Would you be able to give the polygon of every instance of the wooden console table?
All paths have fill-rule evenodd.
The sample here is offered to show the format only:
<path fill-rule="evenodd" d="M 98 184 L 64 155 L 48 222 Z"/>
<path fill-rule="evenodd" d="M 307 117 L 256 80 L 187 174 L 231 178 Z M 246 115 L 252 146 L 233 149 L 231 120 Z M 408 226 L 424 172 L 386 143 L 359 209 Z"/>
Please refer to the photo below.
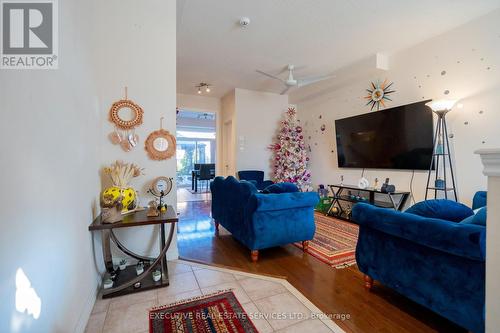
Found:
<path fill-rule="evenodd" d="M 136 274 L 135 265 L 127 266 L 125 270 L 119 271 L 115 280 L 112 288 L 103 289 L 103 298 L 107 298 L 152 289 L 169 285 L 168 272 L 166 257 L 166 253 L 171 243 L 174 233 L 175 225 L 178 221 L 177 215 L 173 207 L 169 205 L 167 211 L 163 212 L 157 217 L 147 217 L 147 210 L 140 211 L 124 216 L 122 221 L 114 223 L 102 223 L 101 214 L 96 218 L 89 227 L 89 231 L 100 231 L 105 266 L 107 271 L 103 279 L 107 279 L 114 270 L 110 245 L 111 239 L 122 252 L 140 261 L 144 262 L 144 272 L 139 275 Z M 119 228 L 124 228 L 160 224 L 160 233 L 159 238 L 160 252 L 158 257 L 154 258 L 143 256 L 135 253 L 125 247 L 117 238 L 113 230 Z M 162 278 L 157 282 L 154 281 L 151 273 L 159 267 L 162 273 Z M 171 224 L 169 234 L 167 240 L 165 237 L 165 224 Z M 134 288 L 134 286 L 138 282 L 142 283 L 140 288 Z"/>
<path fill-rule="evenodd" d="M 341 202 L 344 202 L 351 208 L 353 204 L 361 202 L 385 208 L 390 208 L 396 210 L 401 210 L 404 206 L 409 197 L 410 192 L 396 192 L 388 193 L 380 191 L 379 189 L 369 188 L 362 189 L 353 185 L 337 184 L 335 185 L 328 185 L 333 193 L 333 200 L 326 214 L 349 221 L 351 211 L 344 208 Z M 337 213 L 331 214 L 335 209 L 337 209 Z M 389 200 L 380 200 L 384 198 Z"/>

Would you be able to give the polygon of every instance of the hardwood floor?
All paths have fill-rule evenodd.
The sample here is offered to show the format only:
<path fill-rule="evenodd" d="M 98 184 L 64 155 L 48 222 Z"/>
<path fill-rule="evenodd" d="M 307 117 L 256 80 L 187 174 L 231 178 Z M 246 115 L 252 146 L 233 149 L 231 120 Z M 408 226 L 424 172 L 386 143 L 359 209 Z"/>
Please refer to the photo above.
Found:
<path fill-rule="evenodd" d="M 211 200 L 211 193 L 206 191 L 202 192 L 200 188 L 200 192 L 194 193 L 193 193 L 187 188 L 178 188 L 177 191 L 177 196 L 178 202 L 194 201 L 198 201 Z"/>
<path fill-rule="evenodd" d="M 178 243 L 180 256 L 184 259 L 225 266 L 249 272 L 286 277 L 289 282 L 325 313 L 335 315 L 349 315 L 350 319 L 334 321 L 347 332 L 467 332 L 446 319 L 381 285 L 376 280 L 372 291 L 365 291 L 363 276 L 355 266 L 338 270 L 330 267 L 312 256 L 305 254 L 299 249 L 291 245 L 259 251 L 259 261 L 252 264 L 249 250 L 237 241 L 220 225 L 219 235 L 215 235 L 215 226 L 210 216 L 210 201 L 178 203 L 180 221 L 178 225 Z"/>

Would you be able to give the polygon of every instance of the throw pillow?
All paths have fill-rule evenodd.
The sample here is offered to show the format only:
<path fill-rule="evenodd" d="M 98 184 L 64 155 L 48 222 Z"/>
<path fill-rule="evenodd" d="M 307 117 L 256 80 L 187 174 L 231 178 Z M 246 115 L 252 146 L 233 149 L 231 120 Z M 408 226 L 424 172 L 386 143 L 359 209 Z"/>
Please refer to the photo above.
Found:
<path fill-rule="evenodd" d="M 488 208 L 484 207 L 480 209 L 479 209 L 477 213 L 473 215 L 462 220 L 460 223 L 467 224 L 474 224 L 479 225 L 486 226 L 487 213 L 487 209 Z"/>
<path fill-rule="evenodd" d="M 472 209 L 460 203 L 454 201 L 443 199 L 434 199 L 420 202 L 407 209 L 406 212 L 424 217 L 441 219 L 450 221 L 459 222 L 470 216 L 474 215 Z"/>
<path fill-rule="evenodd" d="M 265 194 L 274 193 L 274 194 L 285 193 L 298 192 L 298 188 L 295 184 L 287 182 L 282 182 L 284 183 L 276 183 L 266 187 L 266 188 L 261 192 Z"/>

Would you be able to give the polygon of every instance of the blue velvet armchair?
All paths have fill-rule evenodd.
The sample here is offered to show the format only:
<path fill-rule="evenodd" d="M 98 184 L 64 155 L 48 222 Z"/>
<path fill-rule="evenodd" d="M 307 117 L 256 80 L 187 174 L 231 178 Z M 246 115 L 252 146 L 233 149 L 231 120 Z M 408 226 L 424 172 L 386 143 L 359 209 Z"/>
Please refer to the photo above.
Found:
<path fill-rule="evenodd" d="M 271 193 L 267 194 L 259 193 L 253 183 L 246 181 L 240 181 L 230 175 L 226 179 L 217 176 L 210 184 L 212 195 L 212 217 L 215 221 L 216 229 L 218 231 L 219 224 L 228 230 L 238 240 L 250 249 L 252 262 L 258 261 L 258 250 L 296 242 L 303 242 L 304 248 L 307 248 L 307 241 L 313 238 L 315 231 L 314 206 L 320 201 L 316 192 L 303 192 Z"/>
<path fill-rule="evenodd" d="M 274 182 L 270 180 L 264 180 L 264 173 L 263 171 L 253 170 L 247 170 L 245 171 L 238 171 L 238 177 L 240 180 L 244 180 L 252 182 L 256 187 L 258 190 L 262 190 L 268 186 L 273 184 Z"/>
<path fill-rule="evenodd" d="M 485 239 L 486 227 L 482 225 L 463 223 L 428 217 L 376 207 L 359 202 L 353 209 L 353 219 L 360 227 L 356 253 L 356 259 L 359 270 L 365 274 L 365 288 L 370 289 L 376 280 L 420 304 L 427 307 L 463 327 L 476 333 L 484 331 L 485 277 Z M 486 205 L 486 192 L 478 192 L 475 197 L 473 207 L 475 209 Z"/>

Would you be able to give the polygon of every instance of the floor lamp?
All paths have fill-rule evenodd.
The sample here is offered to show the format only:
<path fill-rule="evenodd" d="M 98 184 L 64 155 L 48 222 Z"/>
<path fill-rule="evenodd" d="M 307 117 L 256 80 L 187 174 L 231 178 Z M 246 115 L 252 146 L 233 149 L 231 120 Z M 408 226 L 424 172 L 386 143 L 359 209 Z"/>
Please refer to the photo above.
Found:
<path fill-rule="evenodd" d="M 436 198 L 438 192 L 443 192 L 446 199 L 448 199 L 449 194 L 453 193 L 455 201 L 458 201 L 453 168 L 449 146 L 448 133 L 446 121 L 446 114 L 451 111 L 456 101 L 454 100 L 438 100 L 426 103 L 438 117 L 434 139 L 433 150 L 431 162 L 428 175 L 425 197 L 426 201 L 427 199 L 429 191 L 434 192 L 434 198 Z M 431 179 L 431 173 L 435 167 L 435 176 L 434 183 L 430 185 Z M 447 169 L 448 167 L 451 177 L 451 185 L 449 182 L 447 176 Z"/>

